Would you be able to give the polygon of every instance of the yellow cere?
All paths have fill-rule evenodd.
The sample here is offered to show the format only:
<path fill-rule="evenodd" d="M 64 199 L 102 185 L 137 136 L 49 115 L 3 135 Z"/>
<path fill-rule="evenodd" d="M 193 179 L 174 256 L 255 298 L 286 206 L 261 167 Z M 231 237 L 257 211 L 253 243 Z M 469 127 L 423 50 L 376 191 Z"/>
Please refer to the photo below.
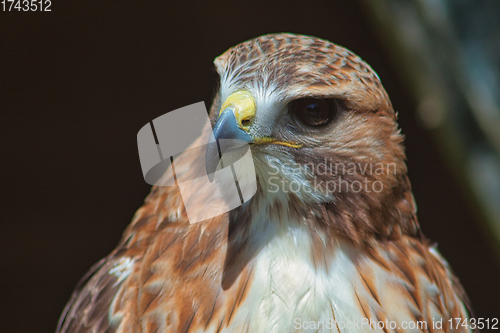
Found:
<path fill-rule="evenodd" d="M 248 127 L 243 125 L 243 121 L 248 121 L 252 120 L 255 116 L 256 108 L 254 99 L 250 92 L 246 91 L 239 91 L 230 95 L 223 104 L 221 108 L 220 114 L 229 109 L 233 110 L 238 126 L 246 131 Z"/>
<path fill-rule="evenodd" d="M 251 121 L 255 117 L 256 107 L 254 98 L 250 92 L 246 91 L 237 91 L 229 96 L 222 105 L 220 113 L 232 111 L 236 119 L 238 125 L 242 130 L 248 131 L 249 125 L 243 125 L 243 121 Z M 253 144 L 276 144 L 286 146 L 293 148 L 301 148 L 302 144 L 284 141 L 279 141 L 273 138 L 267 137 L 260 138 L 254 138 Z"/>

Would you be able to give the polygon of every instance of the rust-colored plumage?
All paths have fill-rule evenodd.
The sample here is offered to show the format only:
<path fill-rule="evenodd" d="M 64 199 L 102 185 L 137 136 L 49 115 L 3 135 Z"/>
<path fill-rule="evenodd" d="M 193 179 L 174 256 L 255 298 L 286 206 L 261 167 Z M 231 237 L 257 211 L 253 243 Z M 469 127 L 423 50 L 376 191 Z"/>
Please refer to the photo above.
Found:
<path fill-rule="evenodd" d="M 287 34 L 266 35 L 243 43 L 227 51 L 215 61 L 222 85 L 214 101 L 210 115 L 212 123 L 217 122 L 222 103 L 235 91 L 248 90 L 255 100 L 256 113 L 248 132 L 253 138 L 268 137 L 284 142 L 300 143 L 300 147 L 272 144 L 251 144 L 258 184 L 257 193 L 249 202 L 223 215 L 195 224 L 189 223 L 178 187 L 156 186 L 136 214 L 115 251 L 94 266 L 77 287 L 60 320 L 58 332 L 344 332 L 348 331 L 425 332 L 452 332 L 447 321 L 451 318 L 468 318 L 465 293 L 443 259 L 420 231 L 405 162 L 403 139 L 397 127 L 395 113 L 378 77 L 366 63 L 349 51 L 332 43 L 312 37 Z M 295 100 L 308 97 L 334 99 L 339 112 L 332 122 L 322 127 L 308 127 L 295 118 L 289 106 Z M 364 319 L 395 324 L 397 328 L 382 326 L 344 328 Z M 190 151 L 193 168 L 203 165 L 203 157 Z M 177 174 L 193 172 L 191 168 L 175 170 Z M 199 204 L 204 206 L 206 198 L 199 198 Z M 441 319 L 444 325 L 434 327 Z"/>

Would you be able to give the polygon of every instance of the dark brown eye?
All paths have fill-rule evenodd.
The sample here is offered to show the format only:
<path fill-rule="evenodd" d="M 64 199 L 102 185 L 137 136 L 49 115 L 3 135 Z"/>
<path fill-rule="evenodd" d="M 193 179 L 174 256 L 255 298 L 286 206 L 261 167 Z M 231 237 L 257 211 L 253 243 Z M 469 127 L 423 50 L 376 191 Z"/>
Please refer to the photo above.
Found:
<path fill-rule="evenodd" d="M 302 122 L 310 126 L 320 126 L 325 125 L 329 123 L 334 119 L 337 112 L 337 106 L 335 101 L 331 99 L 324 99 L 306 98 L 296 100 L 291 103 L 291 108 L 292 112 L 296 114 Z"/>

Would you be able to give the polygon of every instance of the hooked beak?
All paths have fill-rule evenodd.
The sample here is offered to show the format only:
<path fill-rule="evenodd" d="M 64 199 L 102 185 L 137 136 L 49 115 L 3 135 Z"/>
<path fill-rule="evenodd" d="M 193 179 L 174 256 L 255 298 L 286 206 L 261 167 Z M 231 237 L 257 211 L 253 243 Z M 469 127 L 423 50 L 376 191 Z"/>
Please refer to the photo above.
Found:
<path fill-rule="evenodd" d="M 206 154 L 206 170 L 210 181 L 212 182 L 216 170 L 221 158 L 224 153 L 233 148 L 237 148 L 254 141 L 253 138 L 248 134 L 249 124 L 255 116 L 255 102 L 252 95 L 246 91 L 238 91 L 227 98 L 223 104 L 217 121 L 213 129 L 213 132 L 216 143 L 208 144 Z"/>

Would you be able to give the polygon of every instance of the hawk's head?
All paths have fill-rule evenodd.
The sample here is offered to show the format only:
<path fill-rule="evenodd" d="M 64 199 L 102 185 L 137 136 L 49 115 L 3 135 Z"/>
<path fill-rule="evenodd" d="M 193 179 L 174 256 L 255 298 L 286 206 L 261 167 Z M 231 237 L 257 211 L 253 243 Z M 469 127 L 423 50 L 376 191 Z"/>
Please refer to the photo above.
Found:
<path fill-rule="evenodd" d="M 275 34 L 256 38 L 231 48 L 214 61 L 222 83 L 210 111 L 216 139 L 240 139 L 250 143 L 258 180 L 258 191 L 252 201 L 240 210 L 251 209 L 256 205 L 266 205 L 270 211 L 286 212 L 303 216 L 308 221 L 316 221 L 326 229 L 358 242 L 370 235 L 386 238 L 396 237 L 402 233 L 418 233 L 414 205 L 406 170 L 402 136 L 399 132 L 391 103 L 376 73 L 356 55 L 344 48 L 314 37 L 288 34 Z M 218 161 L 207 159 L 207 169 L 213 172 Z M 213 151 L 206 156 L 214 156 Z"/>

